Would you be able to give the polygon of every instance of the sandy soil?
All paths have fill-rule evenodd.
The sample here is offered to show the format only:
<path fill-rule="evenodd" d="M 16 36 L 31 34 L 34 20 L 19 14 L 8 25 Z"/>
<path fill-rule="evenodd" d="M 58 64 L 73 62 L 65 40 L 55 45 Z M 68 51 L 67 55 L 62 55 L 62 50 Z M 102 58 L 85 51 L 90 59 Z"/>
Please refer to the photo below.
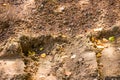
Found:
<path fill-rule="evenodd" d="M 120 80 L 120 67 L 119 69 L 120 61 L 120 46 L 120 19 L 120 1 L 118 0 L 1 0 L 0 3 L 0 80 Z M 115 37 L 115 40 L 111 42 L 108 38 L 112 36 Z M 107 40 L 102 40 L 105 38 Z"/>

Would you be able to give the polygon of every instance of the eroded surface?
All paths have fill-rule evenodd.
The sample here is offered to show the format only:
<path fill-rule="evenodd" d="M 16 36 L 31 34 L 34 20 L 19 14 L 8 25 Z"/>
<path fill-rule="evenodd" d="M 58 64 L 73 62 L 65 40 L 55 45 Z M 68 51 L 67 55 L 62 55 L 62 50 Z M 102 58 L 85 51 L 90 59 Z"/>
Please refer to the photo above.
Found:
<path fill-rule="evenodd" d="M 16 80 L 16 79 L 21 80 L 25 79 L 31 80 L 29 79 L 36 80 L 74 80 L 78 79 L 83 80 L 96 80 L 100 78 L 103 79 L 110 80 L 115 79 L 119 80 L 119 70 L 120 72 L 119 65 L 119 43 L 120 41 L 119 37 L 120 17 L 120 9 L 119 11 L 120 4 L 120 0 L 65 0 L 67 1 L 59 0 L 1 0 L 0 3 L 0 62 L 2 66 L 0 66 L 1 76 L 2 80 L 9 80 L 10 78 Z M 98 41 L 97 43 L 96 41 L 94 46 L 91 47 L 91 42 L 89 41 L 88 34 L 93 31 L 94 28 L 103 28 L 103 31 L 99 33 L 93 33 Z M 95 45 L 101 44 L 99 42 L 101 42 L 103 38 L 110 39 L 108 38 L 112 36 L 116 37 L 114 42 L 109 41 L 106 43 L 101 43 L 105 46 L 104 49 L 96 49 Z M 41 35 L 46 36 L 51 35 L 51 38 L 44 37 L 44 39 L 41 39 Z M 62 35 L 60 42 L 55 38 Z M 15 74 L 7 74 L 7 72 L 8 70 Z M 41 56 L 42 53 L 47 54 L 42 57 Z M 21 62 L 21 67 L 16 67 L 16 65 L 20 65 Z M 27 38 L 28 39 L 24 39 L 23 36 Z M 102 45 L 97 48 L 103 47 Z M 101 55 L 95 55 L 99 53 Z M 65 38 L 65 42 L 63 41 Z M 96 58 L 99 57 L 99 59 Z M 67 44 L 66 42 L 67 39 Z"/>

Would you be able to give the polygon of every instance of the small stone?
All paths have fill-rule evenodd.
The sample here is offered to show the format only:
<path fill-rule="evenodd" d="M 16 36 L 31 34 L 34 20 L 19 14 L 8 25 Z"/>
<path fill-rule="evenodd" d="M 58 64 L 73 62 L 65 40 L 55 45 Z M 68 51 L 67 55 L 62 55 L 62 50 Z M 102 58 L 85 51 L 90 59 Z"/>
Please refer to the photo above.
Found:
<path fill-rule="evenodd" d="M 67 58 L 69 57 L 66 55 L 61 57 L 62 59 Z"/>
<path fill-rule="evenodd" d="M 74 37 L 76 38 L 81 38 L 85 36 L 81 34 L 76 36 Z"/>
<path fill-rule="evenodd" d="M 66 38 L 68 36 L 62 35 L 61 36 L 62 38 Z"/>
<path fill-rule="evenodd" d="M 106 48 L 102 45 L 97 45 L 97 48 L 102 49 Z"/>
<path fill-rule="evenodd" d="M 77 56 L 75 54 L 71 56 L 71 59 L 73 59 Z"/>
<path fill-rule="evenodd" d="M 42 80 L 43 80 L 47 77 L 45 75 L 41 75 L 38 77 Z"/>
<path fill-rule="evenodd" d="M 60 6 L 53 12 L 62 12 L 65 8 L 65 6 Z"/>
<path fill-rule="evenodd" d="M 117 48 L 120 52 L 120 47 L 118 48 Z"/>
<path fill-rule="evenodd" d="M 93 30 L 96 31 L 94 32 L 101 31 L 103 30 L 103 28 L 97 28 Z"/>
<path fill-rule="evenodd" d="M 66 70 L 65 71 L 65 75 L 70 76 L 72 73 L 70 71 Z"/>
<path fill-rule="evenodd" d="M 81 58 L 77 61 L 82 61 L 84 59 L 82 58 Z"/>
<path fill-rule="evenodd" d="M 91 42 L 87 43 L 91 46 L 93 46 L 93 43 Z"/>
<path fill-rule="evenodd" d="M 104 39 L 103 37 L 102 42 L 107 43 L 108 41 L 105 37 Z"/>
<path fill-rule="evenodd" d="M 45 80 L 57 80 L 56 76 L 51 75 L 47 77 L 46 78 Z"/>
<path fill-rule="evenodd" d="M 4 3 L 1 5 L 5 6 L 8 4 Z"/>
<path fill-rule="evenodd" d="M 95 78 L 95 79 L 92 80 L 99 80 Z"/>
<path fill-rule="evenodd" d="M 98 64 L 100 65 L 98 66 L 103 67 L 103 64 L 101 63 Z"/>

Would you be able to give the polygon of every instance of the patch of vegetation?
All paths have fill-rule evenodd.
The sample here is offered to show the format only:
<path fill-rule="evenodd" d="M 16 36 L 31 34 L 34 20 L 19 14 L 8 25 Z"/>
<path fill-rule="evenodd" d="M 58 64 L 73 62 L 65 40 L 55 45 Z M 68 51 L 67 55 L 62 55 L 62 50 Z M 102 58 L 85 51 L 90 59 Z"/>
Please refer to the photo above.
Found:
<path fill-rule="evenodd" d="M 27 57 L 32 55 L 33 56 L 34 55 L 35 56 L 39 55 L 43 53 L 49 54 L 54 47 L 55 42 L 56 43 L 61 44 L 62 42 L 66 42 L 68 41 L 64 38 L 66 37 L 60 36 L 59 36 L 55 38 L 50 35 L 46 36 L 41 36 L 36 38 L 32 37 L 23 36 L 20 38 L 20 42 L 23 53 L 24 56 L 28 56 Z"/>

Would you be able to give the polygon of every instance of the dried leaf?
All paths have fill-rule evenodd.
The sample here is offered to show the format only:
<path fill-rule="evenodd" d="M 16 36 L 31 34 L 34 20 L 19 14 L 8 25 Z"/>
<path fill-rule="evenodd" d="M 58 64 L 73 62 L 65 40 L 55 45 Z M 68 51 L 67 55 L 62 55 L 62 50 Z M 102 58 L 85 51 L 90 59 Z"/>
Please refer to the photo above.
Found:
<path fill-rule="evenodd" d="M 43 58 L 47 57 L 46 56 L 46 53 L 42 53 L 40 56 Z"/>
<path fill-rule="evenodd" d="M 91 42 L 95 42 L 96 39 L 93 37 L 90 38 Z"/>
<path fill-rule="evenodd" d="M 28 55 L 31 56 L 32 54 L 32 56 L 36 54 L 34 51 L 28 51 Z"/>
<path fill-rule="evenodd" d="M 99 58 L 102 56 L 101 53 L 97 53 L 96 57 Z"/>
<path fill-rule="evenodd" d="M 45 48 L 42 47 L 38 49 L 40 50 L 41 51 Z"/>

